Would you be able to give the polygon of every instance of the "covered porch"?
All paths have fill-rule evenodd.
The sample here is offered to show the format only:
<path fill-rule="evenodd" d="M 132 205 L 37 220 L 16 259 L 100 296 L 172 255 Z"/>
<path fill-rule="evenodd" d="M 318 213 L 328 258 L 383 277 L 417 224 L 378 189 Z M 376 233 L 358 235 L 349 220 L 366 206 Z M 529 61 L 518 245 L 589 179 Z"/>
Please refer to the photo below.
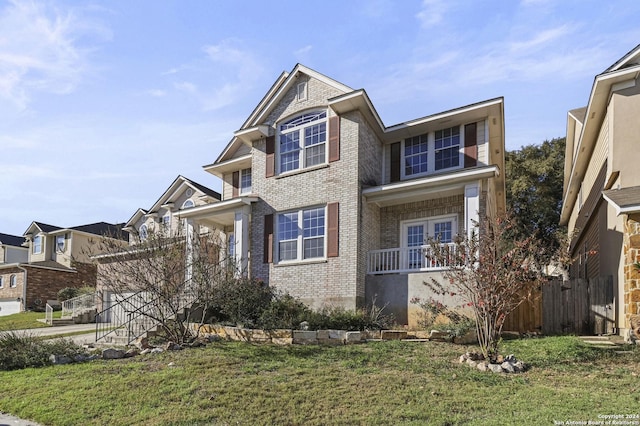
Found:
<path fill-rule="evenodd" d="M 243 196 L 219 202 L 196 207 L 181 211 L 178 216 L 187 222 L 187 229 L 192 230 L 194 226 L 204 226 L 210 229 L 217 229 L 223 231 L 225 235 L 226 249 L 227 255 L 233 259 L 235 266 L 241 274 L 246 275 L 249 269 L 249 253 L 251 204 L 258 201 L 257 197 Z"/>
<path fill-rule="evenodd" d="M 498 166 L 483 166 L 431 176 L 363 189 L 363 195 L 368 203 L 376 205 L 379 209 L 379 229 L 367 229 L 370 241 L 374 241 L 366 254 L 366 275 L 404 274 L 440 271 L 449 267 L 448 261 L 438 261 L 433 254 L 430 240 L 437 239 L 454 254 L 456 249 L 455 238 L 460 235 L 470 234 L 486 211 L 488 185 L 487 180 L 498 175 Z"/>

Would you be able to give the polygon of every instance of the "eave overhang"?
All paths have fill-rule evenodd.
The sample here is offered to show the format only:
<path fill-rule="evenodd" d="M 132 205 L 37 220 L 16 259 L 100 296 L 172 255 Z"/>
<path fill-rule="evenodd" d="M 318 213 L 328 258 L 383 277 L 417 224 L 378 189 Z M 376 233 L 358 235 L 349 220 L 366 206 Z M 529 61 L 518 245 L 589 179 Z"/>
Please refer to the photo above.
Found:
<path fill-rule="evenodd" d="M 564 191 L 560 219 L 560 225 L 567 225 L 580 190 L 580 186 L 583 179 L 598 138 L 599 132 L 606 114 L 613 86 L 632 79 L 637 80 L 640 75 L 640 65 L 635 65 L 623 69 L 602 74 L 595 77 L 591 92 L 583 126 L 579 139 L 576 154 L 571 165 L 569 180 Z"/>
<path fill-rule="evenodd" d="M 209 222 L 226 226 L 232 225 L 235 218 L 235 212 L 239 209 L 252 203 L 257 202 L 259 198 L 254 196 L 243 196 L 235 198 L 217 203 L 190 208 L 181 211 L 176 215 L 182 219 L 205 220 Z"/>
<path fill-rule="evenodd" d="M 203 166 L 204 170 L 222 179 L 224 174 L 235 171 L 251 167 L 252 155 L 248 154 L 243 156 L 239 157 L 226 161 Z"/>
<path fill-rule="evenodd" d="M 466 184 L 483 179 L 494 178 L 500 176 L 500 170 L 497 166 L 493 165 L 469 169 L 465 169 L 443 174 L 383 185 L 363 189 L 362 193 L 369 203 L 374 203 L 380 207 L 399 204 L 427 198 L 432 194 L 444 193 L 464 188 Z"/>

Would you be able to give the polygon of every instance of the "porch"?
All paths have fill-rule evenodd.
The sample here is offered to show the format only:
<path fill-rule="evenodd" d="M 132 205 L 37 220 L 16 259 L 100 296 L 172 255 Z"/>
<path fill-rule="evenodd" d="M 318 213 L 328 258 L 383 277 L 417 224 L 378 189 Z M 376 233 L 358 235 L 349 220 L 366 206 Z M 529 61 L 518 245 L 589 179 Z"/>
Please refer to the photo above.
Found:
<path fill-rule="evenodd" d="M 444 259 L 438 260 L 434 254 L 432 245 L 422 245 L 410 247 L 404 247 L 373 250 L 369 251 L 367 258 L 367 274 L 373 275 L 386 274 L 426 272 L 439 271 L 448 268 L 451 264 L 451 260 L 455 258 L 456 250 L 456 243 L 449 243 L 447 244 L 441 244 L 445 251 L 451 254 Z"/>

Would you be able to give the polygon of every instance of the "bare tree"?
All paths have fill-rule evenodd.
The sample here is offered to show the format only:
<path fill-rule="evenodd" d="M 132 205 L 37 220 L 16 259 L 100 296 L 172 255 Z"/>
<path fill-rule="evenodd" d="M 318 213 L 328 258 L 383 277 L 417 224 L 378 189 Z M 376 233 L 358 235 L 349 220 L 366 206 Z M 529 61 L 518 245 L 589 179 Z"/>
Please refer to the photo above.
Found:
<path fill-rule="evenodd" d="M 477 338 L 483 355 L 488 359 L 494 361 L 498 355 L 498 346 L 505 319 L 512 312 L 539 286 L 542 277 L 540 268 L 533 264 L 534 254 L 539 254 L 543 249 L 534 237 L 518 238 L 514 237 L 515 222 L 511 216 L 505 216 L 487 219 L 468 235 L 459 237 L 453 247 L 439 244 L 437 240 L 431 241 L 431 249 L 427 254 L 441 264 L 450 265 L 443 273 L 445 280 L 444 284 L 434 279 L 426 283 L 435 293 L 456 295 L 461 298 L 466 308 L 471 310 L 476 321 Z"/>
<path fill-rule="evenodd" d="M 153 232 L 149 231 L 147 235 L 134 237 L 134 244 L 124 246 L 113 239 L 105 238 L 95 241 L 90 248 L 98 265 L 97 281 L 99 289 L 118 295 L 133 294 L 127 298 L 120 297 L 120 310 L 126 312 L 130 327 L 133 320 L 139 331 L 157 325 L 168 340 L 178 343 L 188 341 L 194 337 L 194 331 L 189 327 L 190 323 L 203 323 L 216 286 L 233 279 L 238 273 L 231 260 L 226 257 L 221 236 L 214 231 L 201 234 L 185 231 L 184 226 L 171 233 L 163 231 Z"/>

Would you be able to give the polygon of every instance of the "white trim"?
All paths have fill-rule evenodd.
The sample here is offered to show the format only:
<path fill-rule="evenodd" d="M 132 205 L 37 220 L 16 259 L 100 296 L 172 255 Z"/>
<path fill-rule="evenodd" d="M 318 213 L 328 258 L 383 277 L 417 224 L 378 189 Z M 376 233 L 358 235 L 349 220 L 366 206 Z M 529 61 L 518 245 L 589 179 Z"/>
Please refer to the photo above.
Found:
<path fill-rule="evenodd" d="M 603 192 L 602 194 L 604 199 L 613 207 L 615 208 L 616 212 L 616 216 L 623 214 L 635 213 L 640 211 L 640 204 L 624 206 L 624 207 L 620 206 Z"/>
<path fill-rule="evenodd" d="M 328 164 L 329 140 L 329 111 L 325 108 L 313 108 L 304 111 L 300 111 L 281 120 L 276 123 L 275 148 L 276 175 L 286 174 Z M 308 148 L 305 146 L 305 129 L 325 123 L 325 138 L 324 142 L 312 145 L 309 148 L 324 145 L 324 160 L 320 163 L 309 166 L 306 165 L 306 152 Z M 280 139 L 282 135 L 292 134 L 297 132 L 299 135 L 298 144 L 299 142 L 298 157 L 298 167 L 290 170 L 282 171 L 282 161 L 280 149 L 281 143 Z M 280 126 L 287 122 L 308 114 L 313 114 L 316 113 L 320 114 L 324 113 L 325 117 L 304 123 L 284 131 L 280 130 Z"/>
<path fill-rule="evenodd" d="M 282 265 L 296 263 L 305 263 L 310 262 L 323 261 L 327 259 L 328 221 L 328 216 L 327 205 L 321 205 L 317 206 L 308 206 L 301 208 L 283 211 L 275 213 L 274 229 L 275 239 L 274 264 Z M 324 221 L 323 226 L 324 230 L 323 239 L 323 255 L 318 257 L 304 258 L 304 211 L 313 210 L 324 209 Z M 298 220 L 298 234 L 296 238 L 296 259 L 280 260 L 280 245 L 279 224 L 281 215 L 297 212 Z M 309 237 L 306 239 L 316 239 L 321 237 L 317 236 L 315 237 Z M 294 241 L 292 240 L 283 240 L 286 241 Z"/>

